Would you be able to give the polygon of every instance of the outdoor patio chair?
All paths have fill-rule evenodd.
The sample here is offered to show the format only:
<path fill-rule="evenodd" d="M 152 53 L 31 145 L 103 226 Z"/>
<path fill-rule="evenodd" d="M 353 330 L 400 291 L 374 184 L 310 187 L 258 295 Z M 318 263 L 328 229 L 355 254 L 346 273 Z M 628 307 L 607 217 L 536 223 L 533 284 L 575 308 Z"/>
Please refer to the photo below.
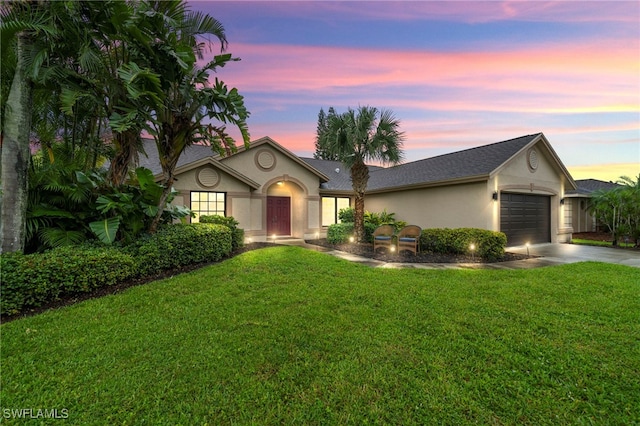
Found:
<path fill-rule="evenodd" d="M 398 254 L 403 250 L 408 250 L 412 252 L 417 255 L 419 248 L 419 244 L 421 233 L 421 227 L 414 225 L 408 225 L 401 229 L 397 236 Z"/>
<path fill-rule="evenodd" d="M 385 247 L 389 250 L 393 245 L 393 236 L 395 232 L 395 228 L 391 225 L 380 225 L 373 233 L 373 244 L 374 254 L 378 247 Z"/>

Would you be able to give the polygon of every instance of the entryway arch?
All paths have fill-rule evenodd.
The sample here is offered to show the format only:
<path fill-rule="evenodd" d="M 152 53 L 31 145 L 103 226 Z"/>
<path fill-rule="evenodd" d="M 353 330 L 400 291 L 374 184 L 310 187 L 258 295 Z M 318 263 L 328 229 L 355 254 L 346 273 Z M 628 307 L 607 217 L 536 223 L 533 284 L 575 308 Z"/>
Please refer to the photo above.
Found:
<path fill-rule="evenodd" d="M 264 185 L 266 194 L 264 210 L 265 214 L 265 226 L 268 238 L 282 236 L 289 236 L 299 238 L 303 238 L 307 219 L 307 190 L 303 184 L 296 179 L 285 175 L 272 180 Z"/>

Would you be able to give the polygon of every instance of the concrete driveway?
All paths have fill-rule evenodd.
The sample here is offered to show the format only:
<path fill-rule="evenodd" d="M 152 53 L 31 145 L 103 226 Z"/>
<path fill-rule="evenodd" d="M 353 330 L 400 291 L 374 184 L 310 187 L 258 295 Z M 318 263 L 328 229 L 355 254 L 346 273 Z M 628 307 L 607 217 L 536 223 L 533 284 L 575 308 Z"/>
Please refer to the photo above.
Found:
<path fill-rule="evenodd" d="M 599 247 L 570 244 L 552 244 L 542 244 L 532 245 L 528 248 L 531 255 L 540 256 L 540 262 L 548 265 L 557 264 L 572 263 L 584 261 L 596 261 L 619 264 L 640 268 L 640 250 L 619 249 L 606 247 Z M 507 247 L 507 252 L 526 254 L 528 250 L 526 246 Z"/>

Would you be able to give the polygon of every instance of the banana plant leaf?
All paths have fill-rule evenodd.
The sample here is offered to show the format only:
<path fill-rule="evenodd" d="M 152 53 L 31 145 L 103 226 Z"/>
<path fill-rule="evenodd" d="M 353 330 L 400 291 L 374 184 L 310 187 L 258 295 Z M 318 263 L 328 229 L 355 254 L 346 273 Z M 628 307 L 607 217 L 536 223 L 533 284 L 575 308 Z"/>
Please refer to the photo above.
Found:
<path fill-rule="evenodd" d="M 109 218 L 101 221 L 97 221 L 89 223 L 89 226 L 92 231 L 98 238 L 102 242 L 108 244 L 112 244 L 114 241 L 118 230 L 120 225 L 120 218 Z"/>

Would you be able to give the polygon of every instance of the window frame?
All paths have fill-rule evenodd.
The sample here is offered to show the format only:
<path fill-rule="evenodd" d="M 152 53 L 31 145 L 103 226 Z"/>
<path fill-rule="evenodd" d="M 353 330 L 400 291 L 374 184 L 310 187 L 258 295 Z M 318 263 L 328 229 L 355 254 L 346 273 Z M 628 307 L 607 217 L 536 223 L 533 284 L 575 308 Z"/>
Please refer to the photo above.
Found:
<path fill-rule="evenodd" d="M 199 217 L 203 215 L 216 215 L 227 216 L 227 193 L 220 191 L 190 191 L 189 204 L 190 209 L 198 215 L 195 217 L 191 217 L 191 223 L 199 223 Z M 207 200 L 202 202 L 199 198 L 196 202 L 201 203 L 206 203 L 207 205 L 213 201 L 217 205 L 221 201 L 217 198 L 221 195 L 222 197 L 223 209 L 221 214 L 219 210 L 204 210 L 200 209 L 196 210 L 193 207 L 194 200 L 193 198 L 195 194 L 207 194 Z M 214 194 L 216 199 L 212 200 L 209 197 Z"/>
<path fill-rule="evenodd" d="M 346 207 L 351 207 L 351 197 L 329 196 L 321 196 L 321 208 L 322 206 L 321 214 L 321 228 L 327 228 L 333 224 L 341 223 L 338 217 L 339 211 L 344 208 L 344 206 L 338 207 L 338 200 L 348 200 L 348 206 Z M 324 200 L 329 199 L 333 200 L 333 207 L 332 205 L 333 213 L 333 222 L 325 225 L 325 207 Z"/>

